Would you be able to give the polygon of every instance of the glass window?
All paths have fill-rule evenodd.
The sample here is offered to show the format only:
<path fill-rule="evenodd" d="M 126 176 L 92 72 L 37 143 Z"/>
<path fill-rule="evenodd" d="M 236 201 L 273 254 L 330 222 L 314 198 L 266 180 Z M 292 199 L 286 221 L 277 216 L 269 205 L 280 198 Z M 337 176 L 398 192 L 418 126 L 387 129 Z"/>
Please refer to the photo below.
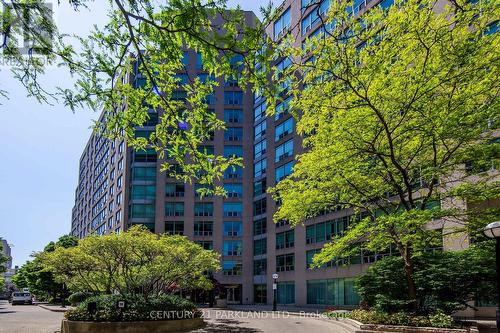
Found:
<path fill-rule="evenodd" d="M 229 166 L 224 172 L 224 179 L 238 179 L 242 178 L 243 172 L 243 168 L 240 166 Z"/>
<path fill-rule="evenodd" d="M 156 162 L 157 158 L 156 150 L 148 148 L 145 150 L 139 150 L 134 152 L 134 161 L 137 162 Z"/>
<path fill-rule="evenodd" d="M 155 199 L 156 195 L 156 185 L 132 185 L 132 187 L 131 196 L 133 200 L 148 199 Z"/>
<path fill-rule="evenodd" d="M 260 119 L 265 117 L 267 104 L 265 102 L 254 108 L 254 122 Z"/>
<path fill-rule="evenodd" d="M 242 184 L 239 184 L 235 183 L 233 184 L 225 184 L 223 185 L 224 189 L 226 192 L 228 197 L 239 198 L 237 197 L 242 197 L 242 190 L 243 192 Z"/>
<path fill-rule="evenodd" d="M 275 127 L 275 142 L 276 142 L 280 140 L 289 134 L 293 133 L 294 127 L 294 119 L 292 118 L 287 119 L 287 120 Z"/>
<path fill-rule="evenodd" d="M 242 236 L 242 232 L 243 230 L 242 226 L 242 222 L 236 222 L 231 221 L 227 222 L 224 222 L 224 236 L 235 237 Z"/>
<path fill-rule="evenodd" d="M 254 182 L 254 191 L 253 195 L 256 196 L 266 193 L 266 188 L 267 188 L 266 184 L 266 180 L 264 177 L 264 179 Z"/>
<path fill-rule="evenodd" d="M 223 255 L 226 256 L 241 256 L 242 254 L 242 241 L 240 240 L 224 240 L 223 243 Z"/>
<path fill-rule="evenodd" d="M 257 259 L 259 260 L 254 260 L 253 265 L 253 275 L 265 275 L 267 272 L 267 259 Z"/>
<path fill-rule="evenodd" d="M 259 304 L 266 304 L 267 302 L 267 286 L 264 284 L 258 284 L 254 285 L 254 303 Z"/>
<path fill-rule="evenodd" d="M 293 168 L 295 161 L 290 161 L 292 162 L 289 162 L 280 167 L 276 168 L 275 174 L 276 182 L 278 182 L 285 178 L 287 176 L 291 174 L 293 170 Z"/>
<path fill-rule="evenodd" d="M 288 30 L 291 26 L 291 11 L 289 6 L 274 23 L 274 40 L 276 40 L 283 36 Z"/>
<path fill-rule="evenodd" d="M 184 233 L 184 222 L 182 221 L 166 221 L 165 224 L 165 232 L 166 234 L 177 235 L 183 235 Z"/>
<path fill-rule="evenodd" d="M 277 105 L 275 109 L 275 120 L 277 120 L 283 117 L 290 112 L 290 103 L 292 99 L 292 96 L 291 96 L 287 98 L 282 102 Z"/>
<path fill-rule="evenodd" d="M 203 70 L 203 63 L 202 54 L 198 52 L 196 54 L 196 69 L 199 70 Z"/>
<path fill-rule="evenodd" d="M 258 159 L 259 158 L 266 153 L 267 145 L 267 140 L 265 139 L 254 145 L 254 159 Z"/>
<path fill-rule="evenodd" d="M 266 132 L 266 120 L 265 120 L 260 123 L 254 126 L 254 140 L 257 140 L 263 136 Z"/>
<path fill-rule="evenodd" d="M 253 252 L 254 256 L 261 255 L 263 255 L 267 253 L 267 238 L 261 238 L 263 239 L 254 240 L 253 243 Z"/>
<path fill-rule="evenodd" d="M 155 205 L 153 204 L 132 204 L 130 210 L 131 214 L 131 218 L 154 218 L 155 216 Z M 117 221 L 119 220 L 117 217 Z"/>
<path fill-rule="evenodd" d="M 225 109 L 224 112 L 224 121 L 227 123 L 242 123 L 243 117 L 242 110 L 234 109 Z"/>
<path fill-rule="evenodd" d="M 292 63 L 291 59 L 288 57 L 286 57 L 275 65 L 276 74 L 278 75 L 288 68 Z"/>
<path fill-rule="evenodd" d="M 165 216 L 184 216 L 184 203 L 182 202 L 166 202 L 165 205 Z"/>
<path fill-rule="evenodd" d="M 222 264 L 223 274 L 227 276 L 240 276 L 242 273 L 242 263 L 241 261 L 233 260 L 223 260 Z"/>
<path fill-rule="evenodd" d="M 228 158 L 231 157 L 242 157 L 243 153 L 243 151 L 242 146 L 224 146 L 224 157 Z"/>
<path fill-rule="evenodd" d="M 265 218 L 261 218 L 263 219 L 259 219 L 253 222 L 253 233 L 254 235 L 258 235 L 266 233 L 267 229 L 267 219 Z"/>
<path fill-rule="evenodd" d="M 294 247 L 294 230 L 289 230 L 289 231 L 278 233 L 276 235 L 276 249 L 281 249 Z"/>
<path fill-rule="evenodd" d="M 189 66 L 189 52 L 187 51 L 183 51 L 182 63 L 185 67 Z"/>
<path fill-rule="evenodd" d="M 261 198 L 263 199 L 258 200 L 253 203 L 253 214 L 254 216 L 266 213 L 266 198 Z"/>
<path fill-rule="evenodd" d="M 288 254 L 280 255 L 276 256 L 276 270 L 277 272 L 288 271 L 293 271 L 294 269 L 294 262 L 295 258 L 293 253 Z"/>
<path fill-rule="evenodd" d="M 195 203 L 194 210 L 194 216 L 213 216 L 213 203 Z"/>
<path fill-rule="evenodd" d="M 290 282 L 278 282 L 277 285 L 277 303 L 280 304 L 294 304 L 295 302 L 295 286 L 293 281 L 288 281 Z"/>
<path fill-rule="evenodd" d="M 240 91 L 225 91 L 224 94 L 224 104 L 229 105 L 242 105 L 243 103 L 243 93 Z"/>
<path fill-rule="evenodd" d="M 209 241 L 203 240 L 201 241 L 196 241 L 197 244 L 203 247 L 203 249 L 208 250 L 213 250 L 213 241 Z"/>
<path fill-rule="evenodd" d="M 336 278 L 338 279 L 318 280 L 307 280 L 307 304 L 313 304 L 344 305 L 359 305 L 359 298 L 354 289 L 354 278 Z"/>
<path fill-rule="evenodd" d="M 165 188 L 166 192 L 166 197 L 184 197 L 185 191 L 185 185 L 183 184 L 167 183 Z"/>
<path fill-rule="evenodd" d="M 223 205 L 224 216 L 229 217 L 238 217 L 242 215 L 242 203 L 236 202 L 238 203 L 230 202 L 224 202 Z"/>
<path fill-rule="evenodd" d="M 291 139 L 275 148 L 275 162 L 278 162 L 284 159 L 293 155 L 293 139 Z"/>
<path fill-rule="evenodd" d="M 194 226 L 194 236 L 212 236 L 213 232 L 213 222 L 211 221 L 195 221 Z"/>
<path fill-rule="evenodd" d="M 227 127 L 224 131 L 224 140 L 227 141 L 241 141 L 243 138 L 243 128 L 241 127 Z"/>
<path fill-rule="evenodd" d="M 266 159 L 262 159 L 262 160 L 255 163 L 254 164 L 254 177 L 259 177 L 265 175 L 266 171 L 267 161 Z"/>

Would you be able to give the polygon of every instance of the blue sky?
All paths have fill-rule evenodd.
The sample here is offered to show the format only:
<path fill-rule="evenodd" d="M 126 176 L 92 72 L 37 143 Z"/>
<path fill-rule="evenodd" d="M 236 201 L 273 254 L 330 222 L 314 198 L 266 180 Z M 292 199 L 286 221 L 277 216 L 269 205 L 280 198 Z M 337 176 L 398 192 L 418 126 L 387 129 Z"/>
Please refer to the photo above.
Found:
<path fill-rule="evenodd" d="M 91 132 L 92 119 L 96 119 L 99 115 L 88 110 L 78 110 L 74 113 L 62 105 L 43 105 L 27 97 L 24 88 L 11 77 L 8 67 L 0 66 L 0 89 L 7 90 L 9 94 L 8 99 L 0 98 L 0 236 L 12 244 L 13 265 L 22 265 L 29 257 L 32 252 L 41 250 L 47 243 L 70 231 L 71 211 L 74 201 L 74 192 L 77 182 L 77 174 L 79 157 Z M 85 36 L 94 24 L 100 25 L 106 22 L 106 1 L 96 0 L 91 6 L 91 12 L 85 10 L 75 13 L 65 1 L 56 9 L 55 20 L 61 32 Z M 71 85 L 72 79 L 64 69 L 50 68 L 41 80 L 50 88 Z M 258 14 L 259 7 L 267 4 L 269 0 L 230 0 L 227 5 L 232 7 L 238 4 L 245 10 L 252 10 Z"/>

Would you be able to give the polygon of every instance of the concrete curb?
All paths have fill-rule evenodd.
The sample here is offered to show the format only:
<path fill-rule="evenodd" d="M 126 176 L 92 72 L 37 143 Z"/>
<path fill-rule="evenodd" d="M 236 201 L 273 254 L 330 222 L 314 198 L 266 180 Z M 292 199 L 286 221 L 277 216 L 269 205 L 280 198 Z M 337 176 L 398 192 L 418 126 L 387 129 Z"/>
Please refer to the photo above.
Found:
<path fill-rule="evenodd" d="M 52 306 L 40 304 L 38 304 L 39 307 L 44 309 L 47 310 L 54 312 L 65 312 L 72 309 L 73 308 L 69 307 L 64 308 Z"/>

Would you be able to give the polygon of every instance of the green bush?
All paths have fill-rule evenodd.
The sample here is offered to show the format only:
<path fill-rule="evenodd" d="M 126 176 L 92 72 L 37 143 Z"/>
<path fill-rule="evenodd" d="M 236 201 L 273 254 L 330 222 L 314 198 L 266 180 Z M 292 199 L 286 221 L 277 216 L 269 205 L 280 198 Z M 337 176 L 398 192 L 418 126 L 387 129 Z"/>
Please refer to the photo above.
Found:
<path fill-rule="evenodd" d="M 67 311 L 65 314 L 66 319 L 74 321 L 91 321 L 102 322 L 107 321 L 111 322 L 124 321 L 140 321 L 177 319 L 197 317 L 201 317 L 201 312 L 197 309 L 195 304 L 181 297 L 172 295 L 162 295 L 146 297 L 141 295 L 101 295 L 88 298 L 81 303 L 74 309 Z M 96 311 L 91 314 L 88 310 L 88 304 L 92 302 L 96 302 Z M 125 308 L 119 309 L 117 305 L 119 301 L 125 301 Z M 167 318 L 166 313 L 170 313 L 171 317 Z M 161 317 L 154 314 L 161 313 Z"/>
<path fill-rule="evenodd" d="M 75 306 L 84 301 L 88 298 L 92 296 L 92 294 L 84 292 L 76 292 L 72 294 L 68 297 L 68 299 L 69 303 L 73 306 Z"/>
<path fill-rule="evenodd" d="M 450 328 L 454 327 L 453 321 L 452 317 L 443 313 L 438 313 L 428 316 L 419 316 L 404 312 L 399 312 L 391 314 L 379 311 L 355 310 L 350 312 L 347 317 L 358 321 L 365 324 L 378 324 L 387 325 L 408 326 L 427 327 Z"/>

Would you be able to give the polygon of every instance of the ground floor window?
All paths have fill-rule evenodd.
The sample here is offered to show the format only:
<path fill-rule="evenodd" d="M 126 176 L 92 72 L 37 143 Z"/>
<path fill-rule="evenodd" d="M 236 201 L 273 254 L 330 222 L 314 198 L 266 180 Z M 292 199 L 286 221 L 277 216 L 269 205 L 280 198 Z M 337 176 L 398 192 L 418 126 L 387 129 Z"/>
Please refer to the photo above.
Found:
<path fill-rule="evenodd" d="M 266 304 L 267 302 L 267 286 L 264 284 L 258 284 L 254 285 L 254 303 L 259 304 Z"/>
<path fill-rule="evenodd" d="M 307 281 L 307 304 L 344 305 L 359 305 L 359 297 L 354 289 L 354 278 L 338 278 L 336 279 L 312 280 Z"/>
<path fill-rule="evenodd" d="M 295 285 L 293 281 L 288 281 L 290 282 L 278 282 L 277 285 L 277 303 L 280 304 L 294 304 L 295 302 Z"/>

